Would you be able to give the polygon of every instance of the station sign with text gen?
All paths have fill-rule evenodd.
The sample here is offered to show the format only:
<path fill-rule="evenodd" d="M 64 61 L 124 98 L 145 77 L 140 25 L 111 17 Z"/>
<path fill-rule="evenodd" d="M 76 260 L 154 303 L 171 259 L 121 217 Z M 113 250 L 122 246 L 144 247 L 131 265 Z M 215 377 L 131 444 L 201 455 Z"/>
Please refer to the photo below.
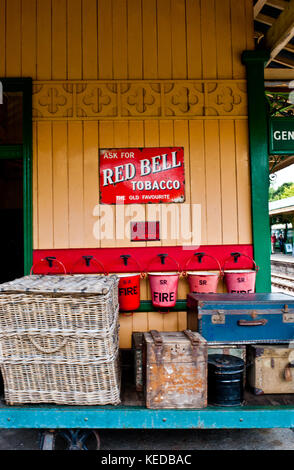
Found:
<path fill-rule="evenodd" d="M 294 155 L 294 117 L 278 117 L 276 118 L 271 118 L 269 127 L 270 133 L 270 154 Z"/>
<path fill-rule="evenodd" d="M 185 201 L 184 158 L 184 151 L 183 147 L 167 147 L 155 148 L 129 148 L 101 149 L 99 157 L 100 169 L 100 203 L 107 204 L 133 204 L 162 203 L 180 203 Z"/>

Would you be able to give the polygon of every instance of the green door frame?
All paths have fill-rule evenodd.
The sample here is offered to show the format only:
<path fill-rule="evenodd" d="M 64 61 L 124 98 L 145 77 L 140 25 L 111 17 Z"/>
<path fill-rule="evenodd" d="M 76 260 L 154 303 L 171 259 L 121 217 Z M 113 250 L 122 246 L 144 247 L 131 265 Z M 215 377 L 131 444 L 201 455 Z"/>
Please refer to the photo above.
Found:
<path fill-rule="evenodd" d="M 32 204 L 32 78 L 0 78 L 4 92 L 22 92 L 23 96 L 23 145 L 14 145 L 0 146 L 0 158 L 23 158 L 23 215 L 24 237 L 24 274 L 29 274 L 32 265 L 33 253 L 33 220 L 32 213 L 33 209 Z"/>
<path fill-rule="evenodd" d="M 259 50 L 253 51 L 243 51 L 242 60 L 246 66 L 247 72 L 248 106 L 249 138 L 251 178 L 252 220 L 254 258 L 260 269 L 256 281 L 256 292 L 271 292 L 270 228 L 268 202 L 269 194 L 269 163 L 268 140 L 268 117 L 265 94 L 264 83 L 264 68 L 270 56 L 269 51 Z"/>

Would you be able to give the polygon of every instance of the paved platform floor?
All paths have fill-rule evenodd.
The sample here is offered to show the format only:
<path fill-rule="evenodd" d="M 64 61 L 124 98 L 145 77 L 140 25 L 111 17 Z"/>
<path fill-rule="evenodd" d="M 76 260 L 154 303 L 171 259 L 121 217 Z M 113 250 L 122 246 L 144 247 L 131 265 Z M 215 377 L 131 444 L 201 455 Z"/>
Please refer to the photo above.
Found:
<path fill-rule="evenodd" d="M 271 260 L 276 261 L 282 261 L 287 262 L 294 263 L 294 256 L 288 254 L 278 253 L 273 253 L 275 254 L 271 254 Z"/>
<path fill-rule="evenodd" d="M 155 430 L 106 430 L 100 432 L 101 446 L 101 450 L 294 450 L 294 432 L 289 429 L 271 429 L 261 430 L 253 429 L 251 430 Z M 39 450 L 39 432 L 35 430 L 0 430 L 0 450 Z"/>

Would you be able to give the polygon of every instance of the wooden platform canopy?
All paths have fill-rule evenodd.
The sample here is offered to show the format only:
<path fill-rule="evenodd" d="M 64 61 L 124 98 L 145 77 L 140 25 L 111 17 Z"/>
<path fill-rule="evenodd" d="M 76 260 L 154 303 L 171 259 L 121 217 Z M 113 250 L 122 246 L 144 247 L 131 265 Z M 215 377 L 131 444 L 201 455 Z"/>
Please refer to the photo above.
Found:
<path fill-rule="evenodd" d="M 291 99 L 294 89 L 294 0 L 254 0 L 254 31 L 256 48 L 266 49 L 270 51 L 270 57 L 266 65 L 265 72 L 265 85 L 267 97 L 270 107 L 270 115 L 275 116 L 294 116 L 294 104 Z M 274 173 L 294 163 L 294 155 L 289 155 L 285 156 L 269 156 L 270 173 Z M 276 112 L 280 109 L 283 112 Z"/>
<path fill-rule="evenodd" d="M 254 21 L 255 37 L 257 44 L 270 51 L 270 58 L 266 66 L 268 68 L 273 68 L 280 67 L 288 69 L 294 69 L 294 0 L 255 0 L 254 5 Z"/>

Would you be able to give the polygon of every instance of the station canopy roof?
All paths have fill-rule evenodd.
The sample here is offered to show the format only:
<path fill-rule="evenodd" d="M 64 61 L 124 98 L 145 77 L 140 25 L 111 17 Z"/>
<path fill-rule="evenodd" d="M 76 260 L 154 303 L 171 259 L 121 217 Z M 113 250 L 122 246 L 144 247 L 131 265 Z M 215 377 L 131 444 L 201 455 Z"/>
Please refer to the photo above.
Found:
<path fill-rule="evenodd" d="M 285 213 L 294 213 L 294 197 L 290 197 L 286 198 L 269 202 L 269 209 L 270 215 Z"/>
<path fill-rule="evenodd" d="M 294 0 L 254 0 L 254 26 L 255 44 L 256 48 L 263 48 L 270 51 L 270 57 L 265 69 L 265 86 L 270 115 L 275 117 L 294 116 L 294 6 Z M 294 155 L 286 155 L 272 156 L 269 157 L 269 163 L 270 173 L 273 173 L 294 163 Z"/>
<path fill-rule="evenodd" d="M 271 224 L 271 228 L 275 230 L 285 228 L 285 224 L 287 224 L 288 228 L 293 228 L 294 212 L 294 197 L 286 198 L 269 202 L 269 212 Z"/>
<path fill-rule="evenodd" d="M 289 197 L 282 199 L 269 202 L 269 212 L 271 223 L 272 229 L 278 229 L 283 228 L 284 225 L 287 224 L 289 228 L 293 228 L 294 212 L 294 197 Z"/>
<path fill-rule="evenodd" d="M 254 25 L 256 45 L 264 48 L 270 51 L 270 59 L 266 67 L 269 69 L 275 68 L 290 69 L 294 70 L 294 0 L 254 0 Z M 291 73 L 288 77 L 291 78 Z"/>

